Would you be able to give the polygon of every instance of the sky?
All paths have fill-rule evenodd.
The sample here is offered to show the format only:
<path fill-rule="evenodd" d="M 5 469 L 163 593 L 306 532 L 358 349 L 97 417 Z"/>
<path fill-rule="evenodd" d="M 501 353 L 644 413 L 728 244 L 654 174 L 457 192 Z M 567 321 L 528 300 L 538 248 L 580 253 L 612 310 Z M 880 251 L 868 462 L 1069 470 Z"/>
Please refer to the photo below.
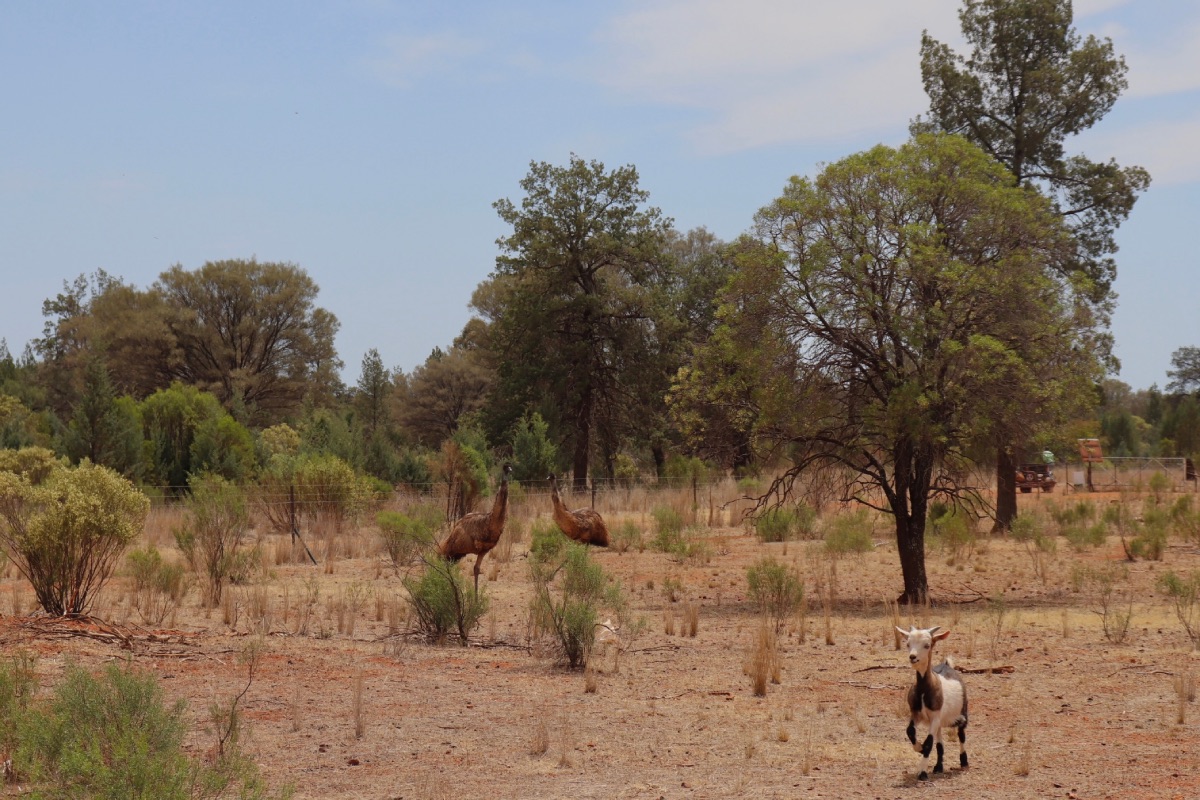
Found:
<path fill-rule="evenodd" d="M 521 202 L 520 183 L 533 161 L 565 166 L 572 154 L 613 167 L 633 164 L 654 204 L 683 231 L 702 226 L 728 241 L 750 228 L 754 213 L 780 194 L 786 182 L 876 144 L 901 145 L 911 120 L 929 107 L 918 73 L 922 30 L 965 54 L 958 23 L 959 0 L 615 0 L 603 3 L 359 0 L 222 2 L 16 0 L 5 4 L 0 46 L 0 334 L 14 356 L 43 331 L 42 303 L 75 277 L 103 270 L 143 289 L 176 263 L 191 271 L 212 260 L 252 258 L 297 264 L 321 287 L 317 302 L 341 320 L 336 342 L 347 384 L 356 382 L 365 353 L 376 348 L 386 366 L 411 371 L 436 347 L 448 347 L 470 317 L 470 295 L 495 267 L 496 240 L 508 232 L 491 205 L 501 197 Z M 1128 90 L 1098 126 L 1068 141 L 1068 152 L 1148 168 L 1154 180 L 1118 233 L 1118 303 L 1112 322 L 1121 379 L 1136 389 L 1165 385 L 1173 351 L 1200 344 L 1200 276 L 1193 236 L 1200 225 L 1200 3 L 1193 0 L 1075 0 L 1075 26 L 1079 34 L 1110 38 L 1128 65 Z"/>

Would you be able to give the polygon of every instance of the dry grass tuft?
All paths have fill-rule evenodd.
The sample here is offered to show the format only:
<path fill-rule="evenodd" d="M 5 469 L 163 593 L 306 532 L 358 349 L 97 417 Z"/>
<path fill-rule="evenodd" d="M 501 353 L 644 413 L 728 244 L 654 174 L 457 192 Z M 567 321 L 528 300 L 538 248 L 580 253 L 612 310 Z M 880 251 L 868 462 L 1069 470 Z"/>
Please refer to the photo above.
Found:
<path fill-rule="evenodd" d="M 691 602 L 685 606 L 683 626 L 681 632 L 689 638 L 694 638 L 698 635 L 699 621 L 699 604 L 695 602 Z"/>
<path fill-rule="evenodd" d="M 1177 698 L 1177 724 L 1181 725 L 1185 724 L 1187 703 L 1194 702 L 1196 696 L 1196 692 L 1194 675 L 1187 669 L 1173 676 L 1173 684 Z"/>
<path fill-rule="evenodd" d="M 765 697 L 768 680 L 774 683 L 779 683 L 780 668 L 778 663 L 777 642 L 773 629 L 764 621 L 759 627 L 751 645 L 745 672 L 750 677 L 752 691 L 755 696 Z"/>

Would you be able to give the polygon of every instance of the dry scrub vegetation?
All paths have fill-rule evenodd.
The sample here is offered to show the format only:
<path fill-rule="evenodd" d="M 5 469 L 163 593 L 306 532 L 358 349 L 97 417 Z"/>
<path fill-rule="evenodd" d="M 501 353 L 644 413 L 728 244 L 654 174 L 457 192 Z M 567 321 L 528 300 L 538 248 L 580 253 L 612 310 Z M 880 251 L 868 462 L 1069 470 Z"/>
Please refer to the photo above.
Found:
<path fill-rule="evenodd" d="M 566 657 L 534 601 L 567 604 L 566 575 L 530 569 L 551 527 L 549 498 L 532 490 L 514 492 L 506 531 L 479 583 L 487 604 L 461 644 L 452 630 L 440 644 L 420 635 L 405 583 L 421 575 L 419 550 L 387 536 L 407 523 L 311 524 L 298 542 L 258 520 L 238 549 L 237 571 L 217 590 L 200 558 L 192 568 L 177 542 L 185 520 L 179 508 L 153 508 L 136 552 L 103 590 L 93 616 L 107 624 L 52 624 L 36 613 L 31 590 L 10 563 L 0 563 L 0 653 L 32 666 L 43 691 L 61 683 L 71 668 L 127 662 L 155 677 L 167 701 L 187 701 L 187 752 L 211 761 L 238 721 L 242 747 L 272 787 L 293 786 L 296 797 L 902 797 L 917 791 L 915 757 L 904 736 L 903 691 L 913 676 L 898 648 L 894 625 L 940 625 L 953 633 L 938 649 L 965 671 L 971 699 L 970 769 L 934 777 L 934 788 L 978 798 L 1200 796 L 1196 631 L 1200 629 L 1200 529 L 1194 495 L 1022 495 L 1022 524 L 1009 536 L 987 536 L 987 528 L 939 507 L 927 542 L 932 606 L 898 607 L 899 568 L 889 521 L 849 508 L 804 506 L 770 518 L 758 530 L 742 521 L 742 490 L 731 484 L 695 491 L 620 490 L 598 496 L 614 546 L 588 551 L 596 605 L 595 644 Z M 404 516 L 416 514 L 417 500 L 396 497 L 385 510 Z M 469 588 L 472 556 L 456 566 Z M 19 795 L 22 787 L 10 780 L 0 794 Z"/>

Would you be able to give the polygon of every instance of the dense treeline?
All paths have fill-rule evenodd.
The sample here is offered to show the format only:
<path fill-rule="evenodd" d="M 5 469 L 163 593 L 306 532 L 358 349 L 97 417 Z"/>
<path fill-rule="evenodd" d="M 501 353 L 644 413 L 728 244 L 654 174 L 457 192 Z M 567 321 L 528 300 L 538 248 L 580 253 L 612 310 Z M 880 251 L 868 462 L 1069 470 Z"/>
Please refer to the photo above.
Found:
<path fill-rule="evenodd" d="M 613 169 L 572 155 L 567 165 L 532 162 L 519 199 L 494 203 L 507 229 L 493 270 L 471 296 L 472 317 L 457 338 L 410 372 L 385 366 L 374 349 L 364 355 L 356 384 L 343 385 L 334 339 L 340 322 L 317 304 L 318 287 L 298 265 L 233 259 L 167 270 L 144 290 L 103 272 L 77 278 L 44 304 L 45 330 L 18 358 L 0 351 L 0 445 L 48 447 L 71 460 L 105 465 L 146 486 L 182 493 L 197 475 L 246 480 L 279 468 L 279 458 L 332 457 L 388 485 L 445 483 L 459 513 L 468 509 L 500 459 L 512 462 L 518 482 L 569 470 L 574 486 L 713 471 L 772 472 L 774 499 L 793 497 L 801 474 L 824 473 L 843 498 L 875 506 L 895 517 L 908 601 L 924 597 L 924 510 L 937 495 L 987 510 L 1004 529 L 1016 515 L 1014 466 L 1032 452 L 1072 453 L 1078 437 L 1101 437 L 1112 455 L 1196 456 L 1200 449 L 1200 349 L 1177 350 L 1168 388 L 1137 391 L 1103 376 L 1115 366 L 1109 329 L 1116 230 L 1150 182 L 1145 170 L 1065 155 L 1064 141 L 1102 118 L 1126 86 L 1126 66 L 1107 40 L 1079 39 L 1066 0 L 978 0 L 960 12 L 969 58 L 925 35 L 920 60 L 931 109 L 901 148 L 877 147 L 828 166 L 814 179 L 793 178 L 738 240 L 724 243 L 702 228 L 684 232 L 652 204 L 633 165 Z M 996 465 L 994 506 L 970 478 L 984 462 Z"/>

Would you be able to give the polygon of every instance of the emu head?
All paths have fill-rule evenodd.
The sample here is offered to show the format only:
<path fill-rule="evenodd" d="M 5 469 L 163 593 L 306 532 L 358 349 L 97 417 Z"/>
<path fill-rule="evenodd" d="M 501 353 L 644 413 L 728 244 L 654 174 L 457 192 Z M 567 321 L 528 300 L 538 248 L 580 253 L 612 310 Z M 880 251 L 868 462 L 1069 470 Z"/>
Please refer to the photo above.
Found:
<path fill-rule="evenodd" d="M 897 626 L 896 630 L 905 638 L 910 664 L 919 672 L 923 674 L 928 673 L 934 644 L 949 636 L 950 630 L 942 631 L 939 625 L 928 629 L 922 629 L 914 627 L 907 631 Z"/>
<path fill-rule="evenodd" d="M 511 463 L 505 462 L 502 467 L 502 472 L 504 477 L 506 478 L 511 475 L 513 469 Z"/>

